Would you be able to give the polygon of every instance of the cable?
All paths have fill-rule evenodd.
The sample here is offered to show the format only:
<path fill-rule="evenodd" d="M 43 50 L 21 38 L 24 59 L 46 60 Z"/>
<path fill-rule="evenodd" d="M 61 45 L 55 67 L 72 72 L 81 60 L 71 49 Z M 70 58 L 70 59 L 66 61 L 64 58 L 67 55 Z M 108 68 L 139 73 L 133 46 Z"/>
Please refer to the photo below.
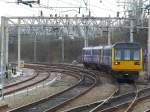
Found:
<path fill-rule="evenodd" d="M 116 4 L 113 4 L 115 3 L 108 1 L 110 0 L 105 0 L 106 3 L 107 1 L 107 5 L 108 4 L 116 6 Z M 102 1 L 102 3 L 103 3 L 103 2 Z M 116 1 L 116 3 L 117 3 L 117 2 Z"/>
<path fill-rule="evenodd" d="M 12 3 L 6 0 L 0 0 L 0 2 L 10 3 Z M 14 3 L 15 3 L 15 2 L 14 1 Z"/>
<path fill-rule="evenodd" d="M 56 0 L 59 1 L 60 1 L 66 4 L 76 6 L 78 4 L 72 4 L 72 3 L 60 0 Z"/>
<path fill-rule="evenodd" d="M 103 8 L 92 4 L 91 6 L 97 8 L 108 11 L 115 12 L 117 12 L 115 10 Z"/>
<path fill-rule="evenodd" d="M 87 6 L 87 2 L 84 1 L 86 0 L 81 0 L 84 2 L 85 6 Z"/>
<path fill-rule="evenodd" d="M 103 5 L 110 9 L 110 6 L 108 6 L 108 3 L 104 2 L 106 3 L 102 2 Z M 117 7 L 117 4 L 112 4 L 112 5 Z M 109 4 L 111 4 L 110 2 Z M 107 1 L 108 1 L 109 0 L 107 0 Z M 113 9 L 113 11 L 114 11 L 114 10 Z"/>

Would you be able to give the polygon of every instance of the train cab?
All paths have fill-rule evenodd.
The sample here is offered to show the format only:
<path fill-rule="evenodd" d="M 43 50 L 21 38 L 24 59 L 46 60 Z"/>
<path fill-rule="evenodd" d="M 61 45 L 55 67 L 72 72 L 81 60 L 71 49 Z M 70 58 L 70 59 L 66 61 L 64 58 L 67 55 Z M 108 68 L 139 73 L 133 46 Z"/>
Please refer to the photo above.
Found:
<path fill-rule="evenodd" d="M 142 49 L 139 44 L 135 43 L 118 43 L 116 44 L 112 47 L 112 70 L 115 76 L 118 77 L 120 76 L 117 73 L 121 72 L 119 73 L 123 74 L 123 73 L 126 75 L 120 75 L 123 76 L 130 77 L 130 78 L 134 77 L 132 78 L 137 78 L 138 76 L 138 72 L 142 70 Z"/>

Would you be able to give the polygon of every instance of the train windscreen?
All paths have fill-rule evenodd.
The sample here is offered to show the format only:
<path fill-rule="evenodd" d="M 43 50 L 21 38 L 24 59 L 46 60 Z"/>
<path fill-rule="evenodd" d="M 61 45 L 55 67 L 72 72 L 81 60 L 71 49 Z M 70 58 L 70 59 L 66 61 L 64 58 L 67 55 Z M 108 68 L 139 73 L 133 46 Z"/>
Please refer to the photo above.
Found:
<path fill-rule="evenodd" d="M 140 60 L 140 50 L 139 49 L 135 49 L 133 52 L 133 60 Z"/>
<path fill-rule="evenodd" d="M 133 49 L 115 49 L 115 60 L 140 60 L 140 49 L 136 49 L 132 48 Z"/>
<path fill-rule="evenodd" d="M 129 49 L 124 49 L 124 54 L 123 52 L 124 56 L 123 55 L 124 59 L 125 60 L 131 60 L 131 50 Z"/>
<path fill-rule="evenodd" d="M 120 49 L 116 49 L 115 52 L 115 60 L 121 60 L 121 50 Z"/>

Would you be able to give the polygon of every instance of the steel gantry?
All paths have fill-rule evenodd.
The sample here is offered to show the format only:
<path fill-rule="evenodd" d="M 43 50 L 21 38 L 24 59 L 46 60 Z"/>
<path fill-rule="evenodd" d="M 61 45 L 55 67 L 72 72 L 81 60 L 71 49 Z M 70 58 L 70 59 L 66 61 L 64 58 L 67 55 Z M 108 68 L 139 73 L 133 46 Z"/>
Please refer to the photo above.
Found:
<path fill-rule="evenodd" d="M 136 20 L 134 19 L 125 18 L 113 17 L 90 17 L 86 16 L 78 17 L 68 17 L 67 15 L 64 17 L 60 17 L 56 15 L 54 16 L 50 15 L 49 17 L 37 16 L 39 17 L 1 17 L 1 72 L 4 72 L 5 70 L 6 65 L 8 65 L 8 46 L 9 34 L 16 34 L 18 38 L 18 68 L 20 68 L 20 62 L 21 58 L 20 54 L 21 46 L 20 48 L 21 36 L 23 34 L 32 34 L 35 38 L 35 44 L 36 46 L 36 35 L 48 35 L 54 32 L 58 33 L 59 37 L 63 37 L 72 35 L 76 37 L 84 38 L 84 47 L 88 46 L 88 38 L 92 38 L 96 35 L 100 33 L 102 34 L 103 31 L 107 31 L 108 43 L 109 44 L 111 44 L 111 31 L 116 28 L 123 28 L 130 29 L 131 33 L 129 34 L 133 35 L 132 32 L 133 32 L 134 24 L 130 22 Z M 132 37 L 130 40 L 131 42 L 133 41 L 133 36 L 129 36 Z M 124 25 L 124 23 L 127 23 L 127 26 Z M 36 50 L 36 47 L 33 49 Z M 144 27 L 142 28 L 146 28 L 148 27 Z M 33 52 L 36 53 L 36 51 Z"/>

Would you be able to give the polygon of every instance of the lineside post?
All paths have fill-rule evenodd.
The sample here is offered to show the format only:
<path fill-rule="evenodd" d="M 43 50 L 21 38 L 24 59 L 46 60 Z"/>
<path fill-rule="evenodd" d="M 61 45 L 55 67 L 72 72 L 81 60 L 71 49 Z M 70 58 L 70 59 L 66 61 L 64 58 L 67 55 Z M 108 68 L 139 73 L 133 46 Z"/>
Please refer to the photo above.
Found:
<path fill-rule="evenodd" d="M 111 45 L 111 30 L 112 29 L 108 28 L 108 45 Z"/>
<path fill-rule="evenodd" d="M 148 61 L 147 68 L 148 75 L 148 79 L 150 79 L 150 67 L 149 69 L 150 65 L 150 15 L 149 13 L 148 24 L 148 43 L 147 41 L 148 53 L 147 57 Z"/>
<path fill-rule="evenodd" d="M 21 43 L 20 30 L 20 21 L 22 20 L 18 19 L 18 70 L 20 70 L 20 57 L 21 53 L 20 55 L 21 51 L 19 50 L 21 50 L 20 41 Z"/>
<path fill-rule="evenodd" d="M 4 81 L 3 76 L 6 71 L 6 56 L 4 55 L 6 55 L 5 51 L 6 53 L 5 49 L 6 45 L 4 44 L 6 44 L 5 39 L 5 24 L 6 18 L 5 17 L 1 17 L 1 75 L 0 73 L 1 77 L 1 88 L 0 86 L 1 89 L 2 99 L 4 99 L 3 90 L 3 83 L 4 83 L 3 79 Z"/>
<path fill-rule="evenodd" d="M 130 42 L 131 42 L 135 41 L 133 39 L 133 20 L 131 18 L 130 23 Z"/>

